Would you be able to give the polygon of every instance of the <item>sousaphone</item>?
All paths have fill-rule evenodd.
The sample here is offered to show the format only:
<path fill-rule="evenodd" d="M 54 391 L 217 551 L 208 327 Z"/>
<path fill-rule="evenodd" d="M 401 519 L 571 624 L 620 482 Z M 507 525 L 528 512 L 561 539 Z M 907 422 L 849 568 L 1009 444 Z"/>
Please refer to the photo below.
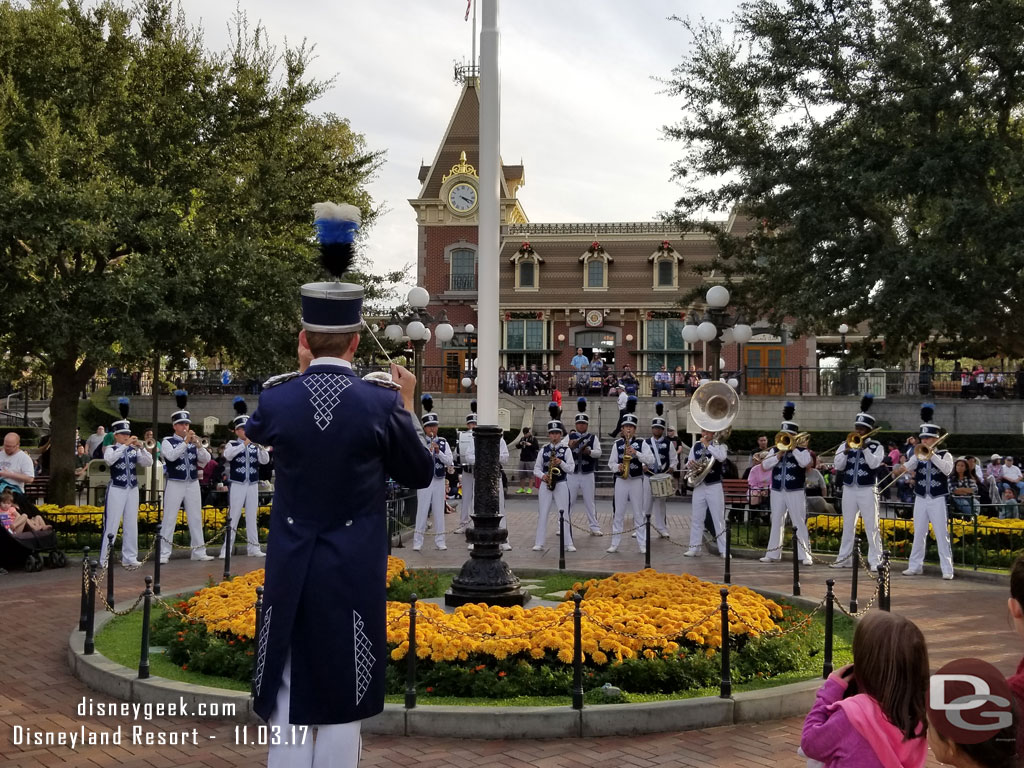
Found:
<path fill-rule="evenodd" d="M 692 396 L 689 407 L 691 420 L 701 429 L 714 433 L 713 442 L 718 442 L 727 438 L 731 430 L 731 425 L 739 412 L 739 398 L 734 388 L 724 382 L 710 381 L 699 386 Z M 696 468 L 686 471 L 684 475 L 691 488 L 701 484 L 714 466 L 715 460 L 712 456 L 700 460 Z"/>

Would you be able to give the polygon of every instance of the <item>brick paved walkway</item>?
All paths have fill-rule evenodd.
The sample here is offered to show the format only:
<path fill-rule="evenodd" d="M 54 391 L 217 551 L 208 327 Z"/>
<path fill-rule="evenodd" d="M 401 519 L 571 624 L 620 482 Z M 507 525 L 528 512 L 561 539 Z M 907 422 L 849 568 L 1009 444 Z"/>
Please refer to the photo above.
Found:
<path fill-rule="evenodd" d="M 0 577 L 0 638 L 6 662 L 0 667 L 0 766 L 12 768 L 47 766 L 181 768 L 265 765 L 265 748 L 235 744 L 233 725 L 187 718 L 165 718 L 135 723 L 152 732 L 198 731 L 199 744 L 178 747 L 139 745 L 69 747 L 13 745 L 13 729 L 66 730 L 85 725 L 88 731 L 102 732 L 133 723 L 120 718 L 77 717 L 76 706 L 92 692 L 70 675 L 66 661 L 66 639 L 77 618 L 79 595 L 78 568 Z M 366 737 L 362 765 L 374 768 L 422 768 L 496 765 L 514 768 L 579 768 L 673 766 L 803 767 L 804 762 L 795 756 L 802 718 L 792 718 L 778 722 L 629 738 L 516 741 L 475 741 L 435 738 Z M 935 577 L 903 578 L 893 577 L 893 609 L 911 617 L 926 631 L 933 668 L 950 658 L 971 655 L 990 660 L 1009 674 L 1024 650 L 1006 621 L 1006 587 L 958 579 L 947 583 Z M 532 553 L 537 501 L 513 496 L 508 508 L 514 546 L 509 561 L 516 568 L 557 568 L 557 549 Z M 618 555 L 604 553 L 609 539 L 582 535 L 577 537 L 578 552 L 569 556 L 569 568 L 613 571 L 640 568 L 644 562 L 632 539 L 625 539 Z M 722 579 L 722 563 L 717 557 L 683 558 L 681 548 L 655 541 L 652 565 L 663 570 L 687 571 L 712 580 Z M 789 593 L 791 567 L 738 559 L 733 566 L 733 582 Z M 197 563 L 176 560 L 162 572 L 165 594 L 220 576 L 221 562 Z M 458 566 L 467 556 L 459 536 L 449 535 L 447 552 L 434 551 L 431 538 L 421 554 L 407 548 L 395 551 L 412 566 Z M 846 598 L 849 573 L 815 566 L 802 573 L 803 595 L 821 598 L 826 577 L 843 581 L 836 593 Z M 678 502 L 670 508 L 672 540 L 685 541 L 689 506 Z M 121 571 L 119 593 L 122 607 L 142 589 L 142 583 L 129 584 Z M 243 557 L 234 561 L 236 573 L 262 564 Z M 605 515 L 601 517 L 606 533 L 611 529 Z M 556 546 L 553 528 L 547 542 Z M 862 588 L 862 599 L 871 595 Z"/>

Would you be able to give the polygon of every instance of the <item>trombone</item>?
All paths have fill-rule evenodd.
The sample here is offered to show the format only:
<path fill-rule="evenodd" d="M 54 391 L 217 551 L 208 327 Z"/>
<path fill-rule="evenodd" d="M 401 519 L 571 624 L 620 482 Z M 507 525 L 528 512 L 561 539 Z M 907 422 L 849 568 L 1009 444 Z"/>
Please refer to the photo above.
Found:
<path fill-rule="evenodd" d="M 925 462 L 930 461 L 935 452 L 936 448 L 949 437 L 950 433 L 946 432 L 930 447 L 919 444 L 915 446 L 914 453 L 919 462 Z M 876 494 L 880 494 L 886 490 L 897 481 L 899 477 L 907 471 L 905 467 L 901 464 L 893 468 L 876 487 Z M 902 470 L 897 473 L 897 469 Z"/>
<path fill-rule="evenodd" d="M 833 449 L 818 455 L 818 460 L 820 461 L 825 458 L 830 457 L 838 453 L 841 448 L 845 445 L 848 450 L 862 450 L 868 439 L 882 430 L 880 426 L 862 435 L 854 431 L 849 432 L 843 442 L 842 442 Z"/>
<path fill-rule="evenodd" d="M 796 449 L 806 449 L 809 445 L 810 438 L 811 436 L 809 432 L 801 432 L 795 435 L 780 431 L 774 437 L 775 448 L 777 452 L 784 452 Z"/>

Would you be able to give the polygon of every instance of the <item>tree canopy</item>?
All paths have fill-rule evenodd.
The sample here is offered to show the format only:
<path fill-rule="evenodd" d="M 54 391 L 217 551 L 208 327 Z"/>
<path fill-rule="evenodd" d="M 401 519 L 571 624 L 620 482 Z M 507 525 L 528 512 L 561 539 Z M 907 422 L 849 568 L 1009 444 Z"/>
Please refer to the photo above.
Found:
<path fill-rule="evenodd" d="M 674 170 L 685 189 L 671 217 L 687 229 L 704 229 L 718 237 L 721 255 L 710 268 L 735 285 L 733 295 L 754 314 L 773 320 L 795 319 L 798 331 L 834 332 L 840 323 L 866 323 L 893 356 L 936 335 L 994 353 L 1024 356 L 1024 6 L 1014 0 L 979 3 L 966 0 L 748 0 L 730 22 L 731 32 L 716 23 L 682 21 L 693 39 L 690 51 L 666 82 L 670 93 L 681 98 L 684 118 L 664 131 L 686 147 Z M 753 224 L 730 233 L 702 217 L 726 210 Z"/>
<path fill-rule="evenodd" d="M 14 362 L 27 354 L 43 362 L 54 381 L 53 426 L 55 444 L 71 444 L 77 394 L 98 366 L 152 359 L 153 354 L 210 354 L 228 351 L 233 362 L 258 372 L 294 366 L 299 284 L 321 276 L 312 235 L 311 203 L 328 199 L 358 204 L 368 224 L 376 213 L 365 187 L 382 160 L 341 116 L 313 113 L 309 107 L 331 85 L 307 75 L 310 51 L 303 47 L 278 49 L 268 43 L 266 31 L 239 18 L 232 48 L 212 53 L 169 0 L 146 0 L 130 5 L 111 0 L 87 5 L 77 0 L 0 0 L 0 287 L 6 323 L 0 332 Z M 70 488 L 71 460 L 58 466 L 55 452 L 50 487 Z"/>

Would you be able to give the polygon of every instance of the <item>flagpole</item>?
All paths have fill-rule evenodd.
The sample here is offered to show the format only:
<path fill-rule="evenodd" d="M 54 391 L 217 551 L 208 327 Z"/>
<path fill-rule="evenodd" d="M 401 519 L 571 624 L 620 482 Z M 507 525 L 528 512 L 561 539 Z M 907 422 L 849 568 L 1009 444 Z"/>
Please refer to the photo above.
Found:
<path fill-rule="evenodd" d="M 480 98 L 480 150 L 479 165 L 480 187 L 478 241 L 479 262 L 478 325 L 478 399 L 480 424 L 497 425 L 498 393 L 499 303 L 500 198 L 499 163 L 500 129 L 500 90 L 498 0 L 484 0 L 481 31 Z"/>
<path fill-rule="evenodd" d="M 473 14 L 472 35 L 472 56 L 470 64 L 472 68 L 476 68 L 478 64 L 477 57 L 477 3 L 473 0 L 468 0 L 472 5 Z M 477 70 L 471 68 L 471 72 Z"/>

